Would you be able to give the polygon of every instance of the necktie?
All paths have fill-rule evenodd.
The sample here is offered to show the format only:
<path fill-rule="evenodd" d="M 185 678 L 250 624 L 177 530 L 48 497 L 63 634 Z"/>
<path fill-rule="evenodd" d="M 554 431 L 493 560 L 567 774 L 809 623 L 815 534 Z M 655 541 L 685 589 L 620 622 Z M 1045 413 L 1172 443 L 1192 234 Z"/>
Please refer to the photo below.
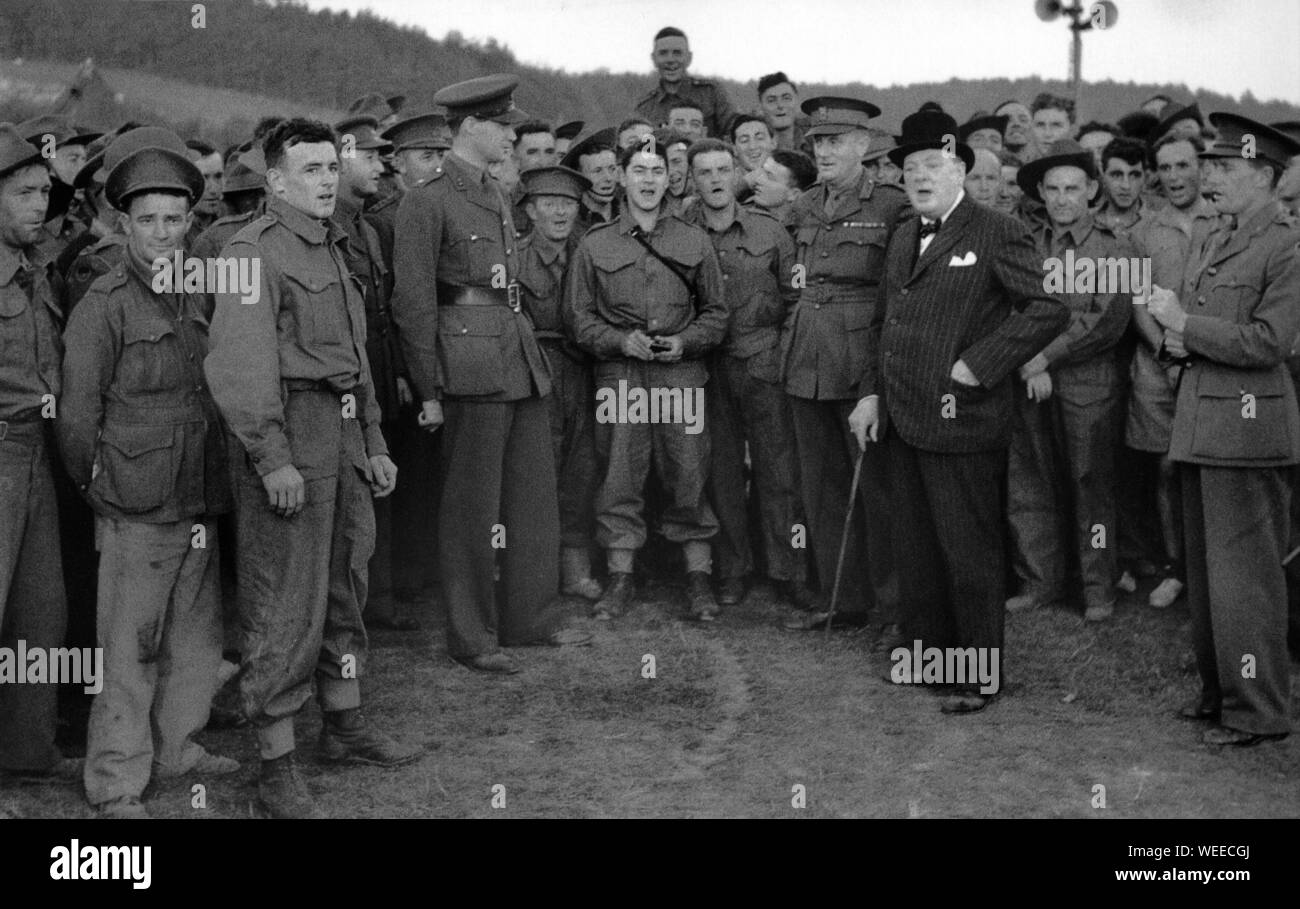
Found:
<path fill-rule="evenodd" d="M 920 231 L 919 235 L 922 240 L 937 233 L 942 225 L 942 219 L 938 219 L 928 222 L 923 219 L 920 227 Z"/>

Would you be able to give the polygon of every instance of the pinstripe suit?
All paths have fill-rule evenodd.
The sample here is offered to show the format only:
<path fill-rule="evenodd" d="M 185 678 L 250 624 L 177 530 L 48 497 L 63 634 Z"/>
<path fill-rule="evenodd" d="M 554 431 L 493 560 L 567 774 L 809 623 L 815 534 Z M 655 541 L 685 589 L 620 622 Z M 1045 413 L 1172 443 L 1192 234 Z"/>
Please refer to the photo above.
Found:
<path fill-rule="evenodd" d="M 892 528 L 897 552 L 904 617 L 909 631 L 927 644 L 1002 648 L 1004 579 L 1003 511 L 1006 458 L 1012 417 L 1012 372 L 1039 351 L 1063 329 L 1069 316 L 1064 306 L 1043 292 L 1041 261 L 1026 230 L 1014 220 L 963 197 L 919 259 L 919 217 L 911 217 L 895 231 L 887 251 L 883 292 L 868 331 L 870 350 L 860 392 L 880 395 L 880 437 L 887 446 Z M 981 382 L 977 387 L 961 386 L 950 377 L 952 366 L 961 359 Z"/>

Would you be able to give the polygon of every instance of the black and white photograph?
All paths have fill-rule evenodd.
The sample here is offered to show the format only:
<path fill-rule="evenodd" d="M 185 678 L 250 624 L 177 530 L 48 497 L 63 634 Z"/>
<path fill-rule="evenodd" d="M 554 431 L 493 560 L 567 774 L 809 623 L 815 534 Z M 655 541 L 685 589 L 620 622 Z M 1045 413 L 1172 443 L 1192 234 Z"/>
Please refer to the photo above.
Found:
<path fill-rule="evenodd" d="M 1081 845 L 1080 819 L 1209 822 L 1300 818 L 1300 289 L 1300 5 L 1293 0 L 253 0 L 0 0 L 0 819 L 15 838 L 43 823 L 33 878 L 151 887 L 149 842 L 199 835 L 188 820 L 235 819 L 259 844 L 277 841 L 262 819 L 368 820 L 380 841 L 394 819 L 847 819 L 896 822 L 970 820 L 1040 819 Z M 1203 828 L 1128 839 L 1082 855 L 1096 880 L 1251 881 L 1251 840 Z"/>

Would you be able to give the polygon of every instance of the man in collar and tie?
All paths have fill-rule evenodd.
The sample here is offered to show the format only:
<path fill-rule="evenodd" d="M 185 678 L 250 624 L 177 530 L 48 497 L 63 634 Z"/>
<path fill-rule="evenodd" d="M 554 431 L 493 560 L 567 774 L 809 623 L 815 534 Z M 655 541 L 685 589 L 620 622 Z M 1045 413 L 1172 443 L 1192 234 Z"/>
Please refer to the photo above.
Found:
<path fill-rule="evenodd" d="M 866 330 L 878 301 L 887 245 L 908 200 L 898 187 L 873 183 L 861 161 L 870 149 L 870 120 L 881 113 L 875 105 L 856 98 L 816 97 L 801 105 L 810 122 L 806 135 L 814 144 L 818 180 L 793 205 L 788 219 L 796 241 L 795 274 L 783 277 L 799 290 L 797 302 L 788 309 L 782 333 L 782 381 L 791 400 L 803 506 L 821 598 L 806 614 L 792 616 L 786 626 L 792 630 L 817 628 L 826 621 L 847 510 L 852 509 L 846 551 L 867 555 L 844 560 L 837 609 L 850 621 L 863 622 L 875 603 L 876 620 L 885 628 L 885 637 L 896 637 L 898 594 L 890 545 L 879 516 L 884 513 L 885 481 L 879 450 L 874 448 L 863 455 L 859 506 L 850 500 L 855 463 L 861 450 L 849 432 L 848 417 L 860 395 L 858 387 L 868 353 Z"/>
<path fill-rule="evenodd" d="M 963 180 L 973 161 L 972 149 L 956 140 L 957 123 L 942 111 L 923 110 L 904 119 L 902 141 L 889 157 L 903 167 L 906 192 L 917 214 L 895 229 L 887 254 L 881 298 L 867 332 L 868 351 L 854 387 L 860 397 L 848 420 L 859 445 L 887 449 L 889 529 L 897 552 L 902 611 L 907 632 L 924 646 L 1002 649 L 1004 622 L 1004 485 L 1012 408 L 1012 373 L 1060 332 L 1069 317 L 1063 304 L 1043 293 L 1041 262 L 1025 229 L 1013 219 L 964 198 Z M 993 692 L 966 677 L 941 705 L 944 712 L 959 713 L 982 709 Z"/>
<path fill-rule="evenodd" d="M 1210 114 L 1220 139 L 1199 155 L 1205 164 L 1204 188 L 1226 221 L 1188 261 L 1179 290 L 1156 287 L 1147 306 L 1164 331 L 1164 351 L 1187 362 L 1175 409 L 1169 457 L 1180 465 L 1186 538 L 1187 586 L 1202 695 L 1180 711 L 1183 717 L 1215 723 L 1202 734 L 1206 744 L 1247 746 L 1289 734 L 1290 674 L 1286 645 L 1287 605 L 1283 558 L 1286 554 L 1291 467 L 1300 461 L 1300 412 L 1285 363 L 1300 329 L 1300 259 L 1297 255 L 1300 225 L 1274 198 L 1276 183 L 1300 145 L 1275 129 L 1234 114 Z"/>
<path fill-rule="evenodd" d="M 1065 598 L 1067 553 L 1074 549 L 1082 578 L 1086 620 L 1101 621 L 1113 614 L 1117 573 L 1115 472 L 1120 414 L 1126 388 L 1119 345 L 1129 323 L 1133 288 L 1059 286 L 1052 292 L 1070 308 L 1068 326 L 1020 368 L 1014 426 L 1008 464 L 1008 518 L 1013 544 L 1012 562 L 1021 590 L 1007 602 L 1008 611 L 1030 610 Z M 1089 214 L 1089 204 L 1099 188 L 1093 155 L 1071 138 L 1049 146 L 1046 154 L 1021 168 L 1017 178 L 1026 195 L 1044 204 L 1049 222 L 1033 230 L 1040 261 L 1055 264 L 1057 274 L 1071 262 L 1094 262 L 1097 276 L 1112 274 L 1106 262 L 1134 262 L 1137 250 Z"/>
<path fill-rule="evenodd" d="M 546 396 L 552 391 L 551 373 L 521 302 L 518 243 L 508 201 L 487 168 L 512 154 L 513 127 L 530 119 L 513 102 L 518 77 L 499 74 L 468 80 L 439 90 L 433 101 L 445 107 L 453 145 L 435 177 L 406 193 L 399 207 L 394 246 L 394 311 L 421 413 L 418 421 L 429 433 L 441 429 L 443 488 L 439 509 L 439 579 L 448 616 L 447 637 L 450 656 L 478 672 L 508 674 L 519 672 L 518 664 L 501 647 L 587 643 L 589 635 L 553 626 L 548 608 L 558 593 L 559 516 Z"/>

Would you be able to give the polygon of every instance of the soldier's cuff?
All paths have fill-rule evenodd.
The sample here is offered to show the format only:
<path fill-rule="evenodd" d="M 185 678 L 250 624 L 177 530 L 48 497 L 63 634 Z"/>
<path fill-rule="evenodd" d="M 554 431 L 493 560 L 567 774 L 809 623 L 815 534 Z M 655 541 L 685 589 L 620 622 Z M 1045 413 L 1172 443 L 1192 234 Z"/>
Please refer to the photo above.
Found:
<path fill-rule="evenodd" d="M 260 476 L 265 476 L 285 466 L 292 464 L 292 457 L 290 447 L 286 438 L 282 435 L 277 438 L 268 440 L 259 445 L 248 448 L 248 454 L 254 468 Z"/>
<path fill-rule="evenodd" d="M 380 425 L 376 423 L 372 423 L 365 426 L 363 431 L 368 457 L 375 457 L 381 455 L 388 455 L 389 451 L 382 433 Z"/>

